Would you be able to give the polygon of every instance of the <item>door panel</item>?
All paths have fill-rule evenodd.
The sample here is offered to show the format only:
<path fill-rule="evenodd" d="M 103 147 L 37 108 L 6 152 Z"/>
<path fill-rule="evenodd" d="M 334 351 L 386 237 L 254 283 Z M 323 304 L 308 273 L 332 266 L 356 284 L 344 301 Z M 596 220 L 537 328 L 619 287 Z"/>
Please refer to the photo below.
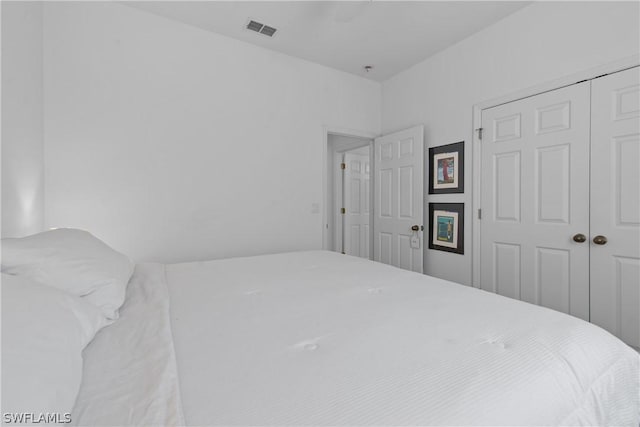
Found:
<path fill-rule="evenodd" d="M 493 268 L 495 276 L 494 285 L 492 291 L 511 298 L 520 299 L 521 295 L 521 245 L 517 244 L 500 243 L 496 242 L 493 247 L 494 264 Z"/>
<path fill-rule="evenodd" d="M 591 163 L 591 236 L 606 236 L 607 244 L 595 244 L 591 239 L 591 320 L 619 337 L 632 346 L 640 347 L 640 147 L 640 68 L 631 69 L 592 80 Z"/>
<path fill-rule="evenodd" d="M 570 252 L 567 250 L 543 248 L 537 248 L 536 259 L 536 277 L 537 281 L 536 286 L 540 295 L 536 296 L 541 305 L 566 313 L 570 313 L 570 291 L 571 287 L 570 278 Z"/>
<path fill-rule="evenodd" d="M 421 273 L 423 273 L 423 231 L 414 232 L 410 229 L 414 225 L 421 226 L 423 221 L 423 175 L 424 153 L 423 126 L 413 128 L 377 138 L 374 143 L 375 155 L 375 169 L 374 189 L 376 208 L 374 212 L 374 260 Z M 416 248 L 411 246 L 412 237 L 418 236 L 420 246 Z"/>
<path fill-rule="evenodd" d="M 545 222 L 563 224 L 569 224 L 570 180 L 569 174 L 570 168 L 570 144 L 564 144 L 550 147 L 536 148 L 535 171 L 538 179 L 535 185 L 536 222 Z"/>
<path fill-rule="evenodd" d="M 392 264 L 393 258 L 392 259 L 393 248 L 392 243 L 393 237 L 393 233 L 383 232 L 377 232 L 377 241 L 379 248 L 376 248 L 375 253 L 375 260 L 387 264 Z"/>
<path fill-rule="evenodd" d="M 521 198 L 520 191 L 521 190 L 520 179 L 521 174 L 520 167 L 520 152 L 504 153 L 496 154 L 493 160 L 495 172 L 493 180 L 495 199 L 495 203 L 496 221 L 520 222 L 520 202 Z"/>
<path fill-rule="evenodd" d="M 482 127 L 485 131 L 481 145 L 482 180 L 481 261 L 481 285 L 483 289 L 569 313 L 588 320 L 589 316 L 589 243 L 577 243 L 571 239 L 576 233 L 589 234 L 589 83 L 586 82 L 483 110 L 482 115 Z"/>

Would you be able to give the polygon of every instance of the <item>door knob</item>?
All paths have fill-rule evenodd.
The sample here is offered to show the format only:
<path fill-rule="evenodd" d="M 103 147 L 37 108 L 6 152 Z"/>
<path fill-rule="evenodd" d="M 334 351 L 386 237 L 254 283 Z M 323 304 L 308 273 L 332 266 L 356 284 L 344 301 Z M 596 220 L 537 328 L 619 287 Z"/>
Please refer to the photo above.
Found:
<path fill-rule="evenodd" d="M 412 231 L 419 231 L 420 227 L 417 225 L 413 225 L 411 228 Z"/>
<path fill-rule="evenodd" d="M 578 243 L 584 243 L 587 239 L 585 235 L 581 233 L 580 233 L 573 235 L 573 240 Z"/>
<path fill-rule="evenodd" d="M 607 243 L 607 239 L 606 237 L 601 235 L 598 235 L 593 238 L 593 242 L 598 245 L 604 245 Z"/>

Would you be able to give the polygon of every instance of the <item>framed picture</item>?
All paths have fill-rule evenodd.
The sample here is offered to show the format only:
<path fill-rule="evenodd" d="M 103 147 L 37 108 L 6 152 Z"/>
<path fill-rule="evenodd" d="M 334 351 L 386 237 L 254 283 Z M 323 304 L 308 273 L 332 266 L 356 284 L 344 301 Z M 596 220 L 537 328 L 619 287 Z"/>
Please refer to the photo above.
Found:
<path fill-rule="evenodd" d="M 460 193 L 464 193 L 464 141 L 460 142 L 432 148 L 429 149 L 429 194 Z"/>
<path fill-rule="evenodd" d="M 429 249 L 439 250 L 461 254 L 464 254 L 464 203 L 429 203 Z"/>

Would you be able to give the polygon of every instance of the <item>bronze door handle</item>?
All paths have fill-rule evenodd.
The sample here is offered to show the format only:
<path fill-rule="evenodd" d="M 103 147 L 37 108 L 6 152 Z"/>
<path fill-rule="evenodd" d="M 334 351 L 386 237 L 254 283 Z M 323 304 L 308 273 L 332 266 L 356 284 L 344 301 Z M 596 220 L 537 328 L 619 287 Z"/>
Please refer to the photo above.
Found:
<path fill-rule="evenodd" d="M 584 234 L 580 233 L 573 235 L 573 240 L 578 243 L 584 243 L 587 239 L 587 238 Z"/>
<path fill-rule="evenodd" d="M 607 242 L 608 241 L 606 237 L 601 235 L 598 235 L 593 238 L 593 243 L 597 244 L 598 245 L 605 245 Z"/>

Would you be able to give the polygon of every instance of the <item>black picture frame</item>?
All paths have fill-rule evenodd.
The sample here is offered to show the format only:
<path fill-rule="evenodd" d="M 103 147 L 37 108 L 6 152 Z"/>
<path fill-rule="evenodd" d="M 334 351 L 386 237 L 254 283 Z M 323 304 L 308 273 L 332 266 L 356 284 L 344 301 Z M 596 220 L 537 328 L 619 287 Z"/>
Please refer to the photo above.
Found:
<path fill-rule="evenodd" d="M 464 203 L 429 203 L 429 249 L 437 250 L 459 254 L 464 254 Z M 451 223 L 451 230 L 446 229 L 449 225 Z"/>
<path fill-rule="evenodd" d="M 429 194 L 439 194 L 464 193 L 464 141 L 431 148 L 429 150 L 429 165 L 428 171 L 429 176 L 428 189 Z M 451 179 L 447 175 L 447 171 L 451 168 L 444 166 L 445 174 L 443 178 L 447 182 L 438 182 L 439 173 L 437 169 L 442 168 L 443 162 L 445 166 L 453 163 L 452 167 L 453 171 Z"/>

